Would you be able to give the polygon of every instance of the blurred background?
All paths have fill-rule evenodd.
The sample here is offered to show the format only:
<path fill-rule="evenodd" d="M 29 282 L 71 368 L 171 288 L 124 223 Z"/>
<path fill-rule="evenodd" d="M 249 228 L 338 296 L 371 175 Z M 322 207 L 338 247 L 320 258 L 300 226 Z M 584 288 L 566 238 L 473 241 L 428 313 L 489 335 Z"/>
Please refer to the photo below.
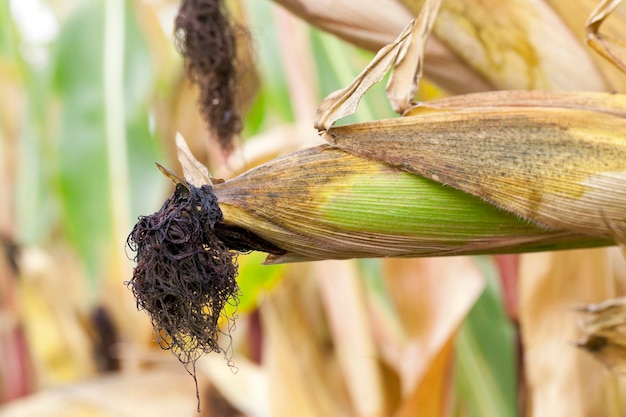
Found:
<path fill-rule="evenodd" d="M 197 414 L 193 380 L 175 358 L 154 345 L 148 316 L 138 310 L 124 282 L 132 276 L 132 256 L 124 245 L 137 216 L 158 210 L 172 186 L 155 168 L 155 160 L 179 173 L 173 135 L 181 131 L 195 154 L 216 177 L 228 178 L 272 158 L 320 142 L 311 124 L 316 106 L 325 95 L 350 83 L 374 55 L 313 27 L 268 0 L 228 1 L 233 17 L 248 29 L 240 37 L 242 67 L 241 102 L 245 108 L 244 131 L 232 155 L 225 155 L 208 132 L 196 109 L 197 90 L 185 78 L 182 61 L 174 46 L 172 34 L 177 0 L 2 0 L 0 12 L 0 416 L 189 416 Z M 203 416 L 495 416 L 562 415 L 624 415 L 623 383 L 589 355 L 571 346 L 578 333 L 573 303 L 597 301 L 619 294 L 625 268 L 618 253 L 603 249 L 555 254 L 434 259 L 336 261 L 265 267 L 260 253 L 239 256 L 241 297 L 233 340 L 233 368 L 219 354 L 206 357 L 197 362 Z M 384 83 L 369 93 L 350 122 L 372 120 L 394 116 L 384 96 Z M 418 95 L 424 101 L 450 93 L 425 80 Z M 378 15 L 383 2 L 370 14 L 371 26 L 396 27 Z M 353 26 L 349 16 L 337 16 L 336 21 L 320 18 L 323 24 Z M 365 47 L 394 39 L 393 33 L 358 43 Z M 484 74 L 467 80 L 483 90 L 490 86 Z M 408 9 L 394 18 L 402 28 L 412 16 Z M 389 12 L 394 14 L 399 3 L 390 1 Z"/>

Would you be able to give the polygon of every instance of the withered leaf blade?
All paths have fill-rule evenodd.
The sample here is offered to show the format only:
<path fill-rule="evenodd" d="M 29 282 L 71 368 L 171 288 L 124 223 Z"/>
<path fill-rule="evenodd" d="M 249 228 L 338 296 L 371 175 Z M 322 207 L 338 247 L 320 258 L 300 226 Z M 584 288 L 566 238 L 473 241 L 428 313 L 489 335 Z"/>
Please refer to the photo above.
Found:
<path fill-rule="evenodd" d="M 576 309 L 585 315 L 580 326 L 584 333 L 583 338 L 576 342 L 577 346 L 586 350 L 614 372 L 626 375 L 626 298 L 620 298 L 607 300 L 601 303 L 582 306 Z"/>
<path fill-rule="evenodd" d="M 613 115 L 608 109 L 604 112 L 572 108 L 544 107 L 485 107 L 428 112 L 415 116 L 332 128 L 326 138 L 334 145 L 356 155 L 384 162 L 469 193 L 532 222 L 560 230 L 568 230 L 593 236 L 615 237 L 615 230 L 626 230 L 624 211 L 626 202 L 626 119 Z M 605 95 L 610 103 L 611 94 Z"/>
<path fill-rule="evenodd" d="M 415 105 L 414 97 L 418 89 L 419 83 L 423 73 L 425 46 L 427 40 L 432 30 L 441 2 L 440 0 L 433 1 L 425 1 L 413 27 L 406 40 L 400 44 L 399 52 L 394 64 L 394 69 L 390 76 L 386 89 L 387 96 L 393 109 L 396 113 L 403 114 Z"/>
<path fill-rule="evenodd" d="M 315 116 L 314 127 L 321 131 L 326 131 L 339 119 L 347 116 L 355 112 L 359 102 L 363 95 L 375 84 L 380 81 L 391 67 L 395 61 L 402 44 L 409 36 L 416 21 L 414 20 L 404 30 L 393 43 L 381 48 L 370 63 L 355 79 L 351 84 L 344 88 L 336 91 L 330 94 L 322 101 L 317 110 Z"/>
<path fill-rule="evenodd" d="M 621 2 L 621 0 L 602 0 L 591 14 L 586 24 L 587 42 L 590 46 L 600 54 L 611 62 L 622 71 L 626 73 L 626 42 L 623 41 L 607 34 L 600 33 L 600 28 L 603 23 L 615 10 Z"/>
<path fill-rule="evenodd" d="M 387 93 L 393 108 L 397 113 L 402 113 L 413 106 L 413 98 L 422 73 L 424 49 L 425 42 L 432 28 L 441 0 L 426 0 L 418 18 L 414 19 L 393 42 L 381 48 L 370 63 L 355 79 L 351 84 L 344 88 L 333 92 L 324 99 L 317 110 L 314 123 L 315 128 L 321 131 L 326 131 L 338 120 L 355 112 L 359 102 L 365 93 L 375 84 L 380 81 L 389 70 L 393 67 L 397 68 L 398 73 L 390 78 Z"/>

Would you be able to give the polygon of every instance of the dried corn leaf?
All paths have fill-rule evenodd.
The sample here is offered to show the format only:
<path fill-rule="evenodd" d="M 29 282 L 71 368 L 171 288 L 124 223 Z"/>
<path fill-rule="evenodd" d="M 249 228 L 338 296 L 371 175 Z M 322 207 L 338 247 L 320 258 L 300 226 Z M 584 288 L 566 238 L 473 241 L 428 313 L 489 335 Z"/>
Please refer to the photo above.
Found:
<path fill-rule="evenodd" d="M 375 51 L 383 46 L 392 42 L 397 35 L 414 17 L 401 3 L 395 0 L 387 1 L 373 0 L 357 2 L 350 0 L 317 1 L 303 0 L 277 0 L 275 1 L 303 19 L 356 45 Z"/>
<path fill-rule="evenodd" d="M 410 38 L 413 28 L 417 21 L 413 21 L 398 37 L 393 43 L 382 48 L 376 55 L 370 63 L 355 79 L 350 85 L 327 96 L 322 102 L 316 112 L 314 125 L 317 130 L 327 130 L 336 120 L 354 113 L 360 100 L 370 87 L 381 80 L 383 77 L 396 61 L 403 42 Z"/>
<path fill-rule="evenodd" d="M 346 413 L 347 404 L 340 401 L 342 396 L 335 362 L 323 342 L 326 330 L 319 298 L 312 286 L 316 283 L 311 279 L 302 279 L 303 268 L 298 268 L 299 276 L 291 276 L 284 279 L 281 286 L 268 297 L 261 307 L 261 314 L 264 331 L 263 364 L 267 370 L 270 408 L 273 416 L 281 417 L 292 416 L 295 409 L 302 417 L 341 415 Z"/>
<path fill-rule="evenodd" d="M 314 126 L 319 130 L 327 130 L 339 119 L 354 113 L 361 98 L 370 87 L 382 79 L 392 66 L 398 69 L 398 73 L 390 79 L 387 91 L 392 106 L 396 112 L 402 113 L 413 105 L 413 99 L 422 71 L 424 46 L 433 24 L 441 0 L 427 0 L 419 16 L 404 29 L 394 42 L 382 48 L 376 55 L 367 67 L 360 73 L 350 85 L 327 96 L 322 102 L 318 108 L 315 118 Z"/>
<path fill-rule="evenodd" d="M 602 92 L 565 92 L 506 90 L 504 91 L 495 91 L 454 96 L 422 103 L 412 109 L 406 116 L 417 116 L 426 112 L 453 110 L 474 110 L 479 108 L 498 107 L 507 108 L 505 107 L 527 108 L 540 107 L 576 109 L 581 109 L 610 114 L 626 118 L 626 95 L 618 94 L 609 94 Z"/>
<path fill-rule="evenodd" d="M 586 25 L 587 35 L 587 41 L 590 46 L 624 72 L 626 72 L 626 42 L 607 34 L 600 33 L 600 27 L 604 22 L 615 10 L 621 2 L 621 0 L 603 0 L 594 10 L 588 20 Z"/>
<path fill-rule="evenodd" d="M 354 415 L 363 417 L 388 416 L 390 413 L 384 397 L 384 386 L 376 349 L 373 338 L 362 280 L 354 262 L 327 261 L 315 264 L 313 268 L 318 278 L 319 289 L 329 325 L 339 369 L 341 369 L 351 403 L 355 411 Z"/>
<path fill-rule="evenodd" d="M 386 91 L 389 100 L 393 109 L 396 113 L 403 114 L 415 104 L 414 97 L 418 89 L 419 81 L 422 76 L 423 72 L 425 45 L 431 31 L 441 3 L 439 0 L 425 2 L 406 41 L 401 43 L 397 58 L 394 63 L 394 70 L 390 76 Z"/>
<path fill-rule="evenodd" d="M 528 389 L 529 415 L 572 416 L 620 416 L 623 405 L 618 392 L 615 377 L 604 370 L 602 365 L 586 353 L 574 347 L 572 341 L 579 339 L 579 331 L 571 306 L 596 302 L 614 296 L 614 282 L 611 277 L 611 271 L 607 269 L 607 250 L 586 250 L 522 255 L 520 270 L 520 327 L 525 350 L 524 370 Z"/>
<path fill-rule="evenodd" d="M 451 337 L 435 354 L 435 356 L 430 358 L 428 368 L 416 387 L 410 392 L 401 404 L 395 416 L 400 417 L 425 416 L 434 417 L 450 415 L 452 390 L 450 388 L 453 379 L 454 339 Z"/>
<path fill-rule="evenodd" d="M 626 298 L 606 300 L 600 303 L 581 306 L 576 309 L 584 315 L 580 325 L 584 333 L 583 338 L 577 342 L 578 346 L 588 351 L 614 372 L 626 375 Z"/>
<path fill-rule="evenodd" d="M 400 376 L 403 397 L 397 414 L 402 416 L 415 415 L 416 410 L 422 410 L 419 415 L 440 415 L 445 406 L 449 393 L 447 384 L 452 363 L 451 353 L 451 345 L 458 329 L 483 289 L 485 282 L 472 259 L 468 257 L 411 259 L 384 259 L 384 270 L 385 286 L 398 316 L 399 322 L 404 332 L 404 342 L 398 348 L 398 352 L 387 359 L 392 367 Z M 394 341 L 381 340 L 381 345 Z"/>

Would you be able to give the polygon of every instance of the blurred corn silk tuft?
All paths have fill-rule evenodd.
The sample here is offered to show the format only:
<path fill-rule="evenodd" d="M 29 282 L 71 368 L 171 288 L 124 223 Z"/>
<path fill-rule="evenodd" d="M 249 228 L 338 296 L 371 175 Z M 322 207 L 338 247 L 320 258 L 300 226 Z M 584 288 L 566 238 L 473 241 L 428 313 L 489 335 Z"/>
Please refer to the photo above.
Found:
<path fill-rule="evenodd" d="M 238 113 L 236 92 L 237 80 L 236 57 L 236 40 L 235 29 L 221 1 L 217 0 L 183 0 L 175 21 L 175 41 L 180 52 L 184 57 L 188 78 L 199 86 L 200 94 L 198 105 L 209 130 L 216 137 L 224 151 L 231 152 L 233 137 L 239 134 L 242 128 L 241 118 Z"/>

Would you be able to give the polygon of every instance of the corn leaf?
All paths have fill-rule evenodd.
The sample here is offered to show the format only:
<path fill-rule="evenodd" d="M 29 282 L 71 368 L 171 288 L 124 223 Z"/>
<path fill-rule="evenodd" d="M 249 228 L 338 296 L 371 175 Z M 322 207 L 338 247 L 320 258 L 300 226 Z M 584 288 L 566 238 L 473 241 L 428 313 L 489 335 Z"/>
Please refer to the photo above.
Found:
<path fill-rule="evenodd" d="M 413 98 L 416 92 L 422 74 L 424 50 L 424 46 L 432 28 L 440 4 L 440 0 L 427 0 L 419 16 L 407 26 L 394 42 L 382 48 L 367 67 L 360 73 L 350 85 L 327 96 L 318 107 L 314 124 L 317 129 L 327 131 L 337 120 L 353 113 L 362 97 L 372 85 L 380 81 L 390 68 L 394 67 L 397 72 L 390 78 L 387 89 L 387 94 L 394 111 L 403 113 L 413 106 Z"/>
<path fill-rule="evenodd" d="M 600 33 L 600 27 L 604 22 L 615 10 L 621 2 L 621 0 L 603 0 L 594 10 L 588 20 L 586 25 L 587 35 L 587 42 L 590 46 L 607 59 L 623 72 L 626 72 L 626 43 L 619 39 L 613 37 L 609 35 Z"/>

